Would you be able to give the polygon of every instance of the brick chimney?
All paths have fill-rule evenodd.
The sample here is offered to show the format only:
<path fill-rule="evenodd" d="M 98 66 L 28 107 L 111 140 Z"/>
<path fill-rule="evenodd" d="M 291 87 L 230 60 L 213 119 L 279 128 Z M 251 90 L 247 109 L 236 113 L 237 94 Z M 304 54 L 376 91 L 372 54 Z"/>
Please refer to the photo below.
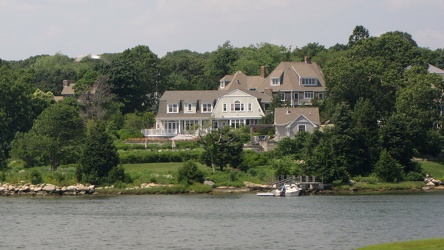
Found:
<path fill-rule="evenodd" d="M 261 66 L 261 78 L 265 78 L 266 76 L 266 67 L 265 66 Z"/>
<path fill-rule="evenodd" d="M 306 64 L 310 64 L 311 63 L 310 58 L 311 60 L 310 56 L 306 56 L 305 55 L 304 60 Z"/>

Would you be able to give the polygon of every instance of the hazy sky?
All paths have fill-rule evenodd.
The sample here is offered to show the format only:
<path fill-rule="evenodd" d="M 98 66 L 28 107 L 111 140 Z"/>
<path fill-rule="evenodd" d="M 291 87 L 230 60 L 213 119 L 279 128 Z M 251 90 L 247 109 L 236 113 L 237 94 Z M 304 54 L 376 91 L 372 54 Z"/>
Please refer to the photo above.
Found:
<path fill-rule="evenodd" d="M 377 36 L 390 31 L 402 31 L 411 34 L 420 47 L 426 47 L 431 49 L 444 48 L 444 0 L 260 0 L 0 0 L 0 58 L 4 60 L 22 60 L 34 55 L 62 53 L 72 58 L 86 54 L 117 53 L 139 45 L 146 45 L 161 58 L 168 52 L 185 49 L 200 52 L 214 51 L 227 40 L 234 46 L 241 47 L 265 42 L 288 47 L 302 47 L 311 42 L 316 42 L 328 48 L 337 43 L 346 44 L 355 26 L 362 25 L 369 30 L 371 36 Z"/>

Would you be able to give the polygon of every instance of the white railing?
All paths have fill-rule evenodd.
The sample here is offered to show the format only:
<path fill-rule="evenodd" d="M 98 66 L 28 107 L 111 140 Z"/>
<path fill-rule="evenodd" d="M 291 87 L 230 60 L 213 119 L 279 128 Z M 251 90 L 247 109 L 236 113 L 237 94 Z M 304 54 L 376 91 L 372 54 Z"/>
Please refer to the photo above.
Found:
<path fill-rule="evenodd" d="M 155 136 L 174 136 L 178 134 L 178 130 L 176 129 L 144 129 L 140 132 L 146 137 Z"/>
<path fill-rule="evenodd" d="M 172 137 L 178 135 L 179 133 L 178 129 L 144 129 L 140 132 L 146 137 L 153 137 L 157 136 L 162 137 L 162 136 L 167 137 Z M 210 128 L 200 128 L 202 129 L 194 130 L 184 130 L 179 134 L 192 135 L 196 135 L 194 136 L 200 135 L 198 134 L 204 135 L 212 131 L 214 129 Z"/>

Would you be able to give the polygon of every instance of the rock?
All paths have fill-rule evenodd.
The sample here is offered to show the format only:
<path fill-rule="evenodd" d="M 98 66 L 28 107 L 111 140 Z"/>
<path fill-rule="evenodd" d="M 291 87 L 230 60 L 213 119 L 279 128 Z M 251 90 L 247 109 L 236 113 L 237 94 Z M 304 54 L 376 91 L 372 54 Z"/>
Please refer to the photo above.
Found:
<path fill-rule="evenodd" d="M 244 185 L 245 187 L 253 190 L 258 190 L 269 189 L 270 187 L 269 185 L 259 184 L 252 183 L 250 182 L 246 182 L 245 180 Z"/>
<path fill-rule="evenodd" d="M 208 185 L 209 186 L 214 187 L 215 183 L 212 181 L 206 180 L 205 182 L 204 180 L 204 185 Z"/>
<path fill-rule="evenodd" d="M 42 191 L 50 192 L 54 192 L 56 190 L 56 186 L 51 184 L 46 184 L 42 189 Z"/>
<path fill-rule="evenodd" d="M 431 181 L 430 181 L 426 183 L 426 186 L 435 186 L 435 183 Z"/>

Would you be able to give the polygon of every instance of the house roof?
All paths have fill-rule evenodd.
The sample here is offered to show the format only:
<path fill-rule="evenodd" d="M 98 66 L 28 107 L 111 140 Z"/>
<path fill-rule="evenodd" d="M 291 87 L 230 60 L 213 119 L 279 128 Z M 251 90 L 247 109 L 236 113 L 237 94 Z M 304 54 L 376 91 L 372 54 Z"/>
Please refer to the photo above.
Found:
<path fill-rule="evenodd" d="M 270 89 L 274 91 L 291 91 L 289 90 L 298 91 L 325 91 L 325 81 L 321 70 L 318 64 L 314 62 L 310 63 L 302 62 L 281 62 L 262 82 L 258 89 L 260 91 L 265 91 L 266 89 Z M 299 83 L 301 78 L 314 78 L 318 79 L 318 86 L 305 86 Z M 281 78 L 281 84 L 277 86 L 270 86 L 271 78 Z"/>
<path fill-rule="evenodd" d="M 261 76 L 248 76 L 240 71 L 237 72 L 233 75 L 226 75 L 219 81 L 230 81 L 228 85 L 221 89 L 225 90 L 242 89 L 246 90 L 251 89 L 256 89 L 257 91 L 264 92 L 268 89 L 275 91 L 325 91 L 325 82 L 322 71 L 317 63 L 313 62 L 281 62 L 268 76 L 264 78 Z M 300 78 L 314 78 L 318 79 L 318 86 L 305 86 L 300 83 Z M 281 78 L 281 84 L 277 86 L 270 86 L 271 78 Z"/>
<path fill-rule="evenodd" d="M 442 75 L 444 75 L 444 70 L 441 69 L 433 65 L 429 64 L 428 71 L 430 73 L 434 73 Z"/>
<path fill-rule="evenodd" d="M 61 94 L 63 96 L 70 95 L 74 95 L 74 91 L 73 87 L 75 86 L 75 83 L 70 83 L 70 84 L 63 86 L 63 88 Z"/>
<path fill-rule="evenodd" d="M 211 113 L 201 113 L 200 109 L 198 108 L 195 113 L 187 113 L 181 112 L 182 107 L 181 107 L 183 103 L 195 103 L 199 105 L 203 103 L 211 103 L 215 105 L 218 99 L 225 95 L 232 93 L 237 90 L 196 90 L 194 91 L 165 91 L 165 92 L 160 99 L 157 117 L 165 119 L 172 118 L 170 119 L 187 118 L 194 118 L 207 117 L 211 116 Z M 244 92 L 257 98 L 263 103 L 271 103 L 271 97 L 263 93 L 257 91 L 245 90 L 239 90 Z M 179 104 L 179 113 L 167 113 L 167 105 L 175 103 Z"/>
<path fill-rule="evenodd" d="M 297 119 L 302 115 L 306 117 L 308 119 L 313 123 L 317 125 L 321 124 L 320 123 L 319 108 L 317 107 L 294 107 L 292 108 L 276 108 L 274 111 L 275 125 L 287 125 Z"/>
<path fill-rule="evenodd" d="M 226 75 L 223 79 L 222 77 L 221 81 L 231 81 L 228 85 L 223 88 L 223 90 L 229 90 L 240 89 L 244 90 L 255 89 L 260 85 L 263 80 L 264 79 L 260 76 L 248 76 L 242 72 L 238 71 L 233 75 Z"/>

